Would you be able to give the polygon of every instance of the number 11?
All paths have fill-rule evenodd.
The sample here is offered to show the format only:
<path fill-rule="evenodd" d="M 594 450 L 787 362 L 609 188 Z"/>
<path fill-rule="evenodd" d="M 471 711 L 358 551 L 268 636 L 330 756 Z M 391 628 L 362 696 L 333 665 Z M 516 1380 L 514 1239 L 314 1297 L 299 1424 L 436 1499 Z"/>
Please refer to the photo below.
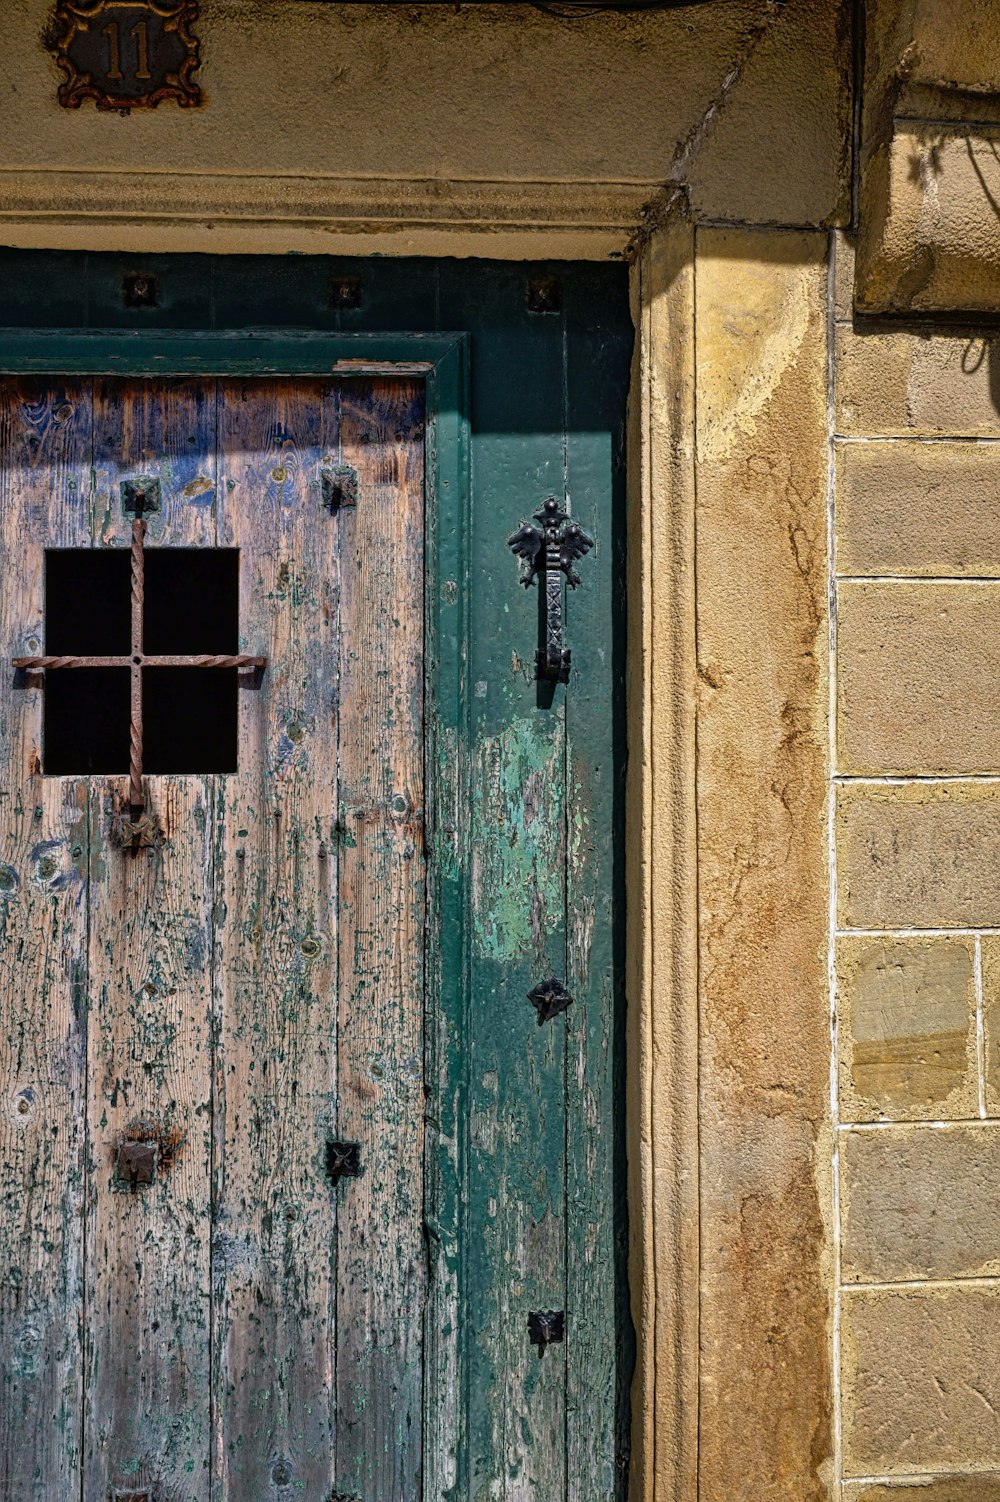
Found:
<path fill-rule="evenodd" d="M 121 46 L 120 23 L 111 21 L 102 31 L 108 40 L 108 67 L 106 76 L 109 81 L 120 81 L 123 77 L 121 69 Z M 136 80 L 148 80 L 152 77 L 149 67 L 149 51 L 148 22 L 140 21 L 132 29 L 130 35 L 135 39 L 138 65 L 135 74 Z"/>

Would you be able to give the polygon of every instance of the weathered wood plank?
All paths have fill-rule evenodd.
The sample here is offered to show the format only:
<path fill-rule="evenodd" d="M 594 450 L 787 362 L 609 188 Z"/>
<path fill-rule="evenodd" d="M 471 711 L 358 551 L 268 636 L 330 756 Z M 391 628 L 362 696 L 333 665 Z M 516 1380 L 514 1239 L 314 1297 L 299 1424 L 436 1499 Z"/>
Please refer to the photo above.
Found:
<path fill-rule="evenodd" d="M 159 479 L 162 507 L 147 518 L 147 545 L 214 546 L 216 542 L 215 384 L 211 380 L 196 382 L 175 379 L 120 381 L 103 377 L 94 384 L 94 442 L 95 526 L 101 544 L 128 546 L 132 519 L 122 511 L 121 482 L 139 477 Z"/>
<path fill-rule="evenodd" d="M 161 818 L 166 842 L 158 851 L 123 852 L 113 841 L 112 819 L 125 794 L 124 779 L 94 778 L 91 797 L 90 1034 L 88 1117 L 86 1495 L 103 1496 L 108 1488 L 141 1481 L 163 1490 L 175 1487 L 187 1499 L 208 1499 L 210 1482 L 209 1381 L 211 1198 L 211 988 L 214 790 L 207 778 L 146 778 L 148 806 Z M 213 385 L 101 381 L 94 388 L 95 466 L 100 540 L 111 547 L 127 544 L 131 519 L 122 513 L 120 482 L 138 475 L 159 477 L 162 509 L 149 519 L 149 541 L 182 546 L 214 541 L 215 517 L 203 498 L 214 493 L 215 435 Z M 128 1189 L 117 1180 L 118 1151 L 126 1141 L 155 1141 L 159 1160 L 153 1185 Z M 209 485 L 192 485 L 190 473 Z"/>
<path fill-rule="evenodd" d="M 209 1348 L 210 977 L 212 886 L 212 792 L 204 779 L 148 778 L 148 796 L 164 827 L 165 843 L 156 851 L 123 852 L 108 834 L 119 795 L 104 779 L 95 779 L 91 800 L 90 1037 L 88 1108 L 87 1318 L 85 1414 L 85 1496 L 104 1497 L 111 1486 L 148 1485 L 200 1501 L 209 1496 L 208 1355 Z M 156 1142 L 158 1160 L 153 1184 L 131 1188 L 118 1181 L 118 1160 L 123 1143 Z"/>
<path fill-rule="evenodd" d="M 539 695 L 533 672 L 537 632 L 537 590 L 521 591 L 515 561 L 504 545 L 507 535 L 551 493 L 562 498 L 565 474 L 563 321 L 527 312 L 524 267 L 492 268 L 487 288 L 473 288 L 459 263 L 441 268 L 441 298 L 457 327 L 480 326 L 474 349 L 472 413 L 474 440 L 469 679 L 472 689 L 470 1140 L 467 1196 L 470 1491 L 510 1502 L 563 1502 L 566 1493 L 565 1392 L 567 1346 L 552 1345 L 543 1356 L 528 1340 L 528 1312 L 565 1308 L 565 1025 L 560 1018 L 539 1028 L 527 994 L 542 978 L 566 976 L 566 895 L 564 690 Z"/>
<path fill-rule="evenodd" d="M 19 685 L 6 662 L 0 670 L 0 1101 L 0 1496 L 44 1502 L 78 1495 L 80 1483 L 83 1125 L 86 1061 L 86 884 L 87 856 L 86 781 L 79 779 L 44 780 L 40 775 L 41 687 Z M 5 379 L 0 387 L 0 555 L 4 562 L 4 584 L 0 594 L 0 652 L 5 658 L 42 651 L 44 547 L 90 544 L 89 477 L 92 436 L 90 393 L 86 383 Z"/>
<path fill-rule="evenodd" d="M 216 1004 L 219 1035 L 215 1106 L 214 1405 L 215 1497 L 225 1499 L 297 1495 L 327 1499 L 334 1481 L 335 1199 L 326 1174 L 326 1140 L 334 1135 L 336 1088 L 336 788 L 339 652 L 337 522 L 320 504 L 323 392 L 318 382 L 219 383 L 220 542 L 240 548 L 241 649 L 268 654 L 259 685 L 240 688 L 239 774 L 226 779 L 217 839 L 220 897 L 216 947 Z"/>
<path fill-rule="evenodd" d="M 622 615 L 624 458 L 619 415 L 613 396 L 627 380 L 627 349 L 607 330 L 605 306 L 584 270 L 567 290 L 567 485 L 574 517 L 595 540 L 595 549 L 580 563 L 581 587 L 566 594 L 566 627 L 574 668 L 567 692 L 567 986 L 575 1001 L 567 1012 L 567 1293 L 571 1334 L 567 1350 L 567 1472 L 569 1502 L 622 1496 L 628 1435 L 624 1424 L 627 1396 L 620 1385 L 629 1347 L 628 1319 L 621 1276 L 627 1231 L 622 1143 L 614 1137 L 621 1121 L 623 1026 L 619 913 L 623 911 L 622 873 L 615 860 L 615 839 L 623 820 L 624 748 Z"/>
<path fill-rule="evenodd" d="M 339 1024 L 337 1134 L 360 1143 L 365 1172 L 339 1189 L 337 1291 L 338 1492 L 367 1499 L 417 1500 L 421 1495 L 422 1449 L 421 1329 L 427 1281 L 423 1227 L 423 1003 L 424 861 L 423 688 L 423 393 L 417 384 L 356 381 L 342 385 L 340 435 L 344 459 L 359 471 L 359 505 L 335 517 L 341 540 L 341 639 Z"/>

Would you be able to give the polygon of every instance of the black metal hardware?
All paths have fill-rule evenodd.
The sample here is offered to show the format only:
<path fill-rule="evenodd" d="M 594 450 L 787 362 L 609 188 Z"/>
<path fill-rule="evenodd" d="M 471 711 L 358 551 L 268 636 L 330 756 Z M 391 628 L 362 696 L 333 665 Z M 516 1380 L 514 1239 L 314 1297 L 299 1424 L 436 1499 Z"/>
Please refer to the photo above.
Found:
<path fill-rule="evenodd" d="M 570 678 L 571 652 L 564 647 L 563 602 L 561 574 L 565 574 L 569 587 L 575 589 L 581 580 L 572 565 L 594 547 L 594 541 L 578 524 L 569 520 L 568 514 L 555 497 L 549 497 L 534 515 L 541 527 L 525 523 L 508 538 L 508 545 L 521 561 L 521 583 L 526 589 L 533 584 L 538 574 L 545 574 L 543 636 L 544 646 L 536 651 L 536 670 L 538 679 L 566 683 Z"/>
<path fill-rule="evenodd" d="M 132 309 L 145 309 L 158 307 L 159 301 L 159 282 L 156 275 L 147 273 L 126 273 L 122 280 L 122 301 L 125 308 Z"/>
<path fill-rule="evenodd" d="M 548 1345 L 563 1342 L 565 1335 L 565 1311 L 533 1311 L 528 1314 L 528 1327 L 530 1343 L 539 1347 L 541 1356 Z"/>
<path fill-rule="evenodd" d="M 326 1172 L 334 1186 L 344 1177 L 358 1177 L 361 1171 L 361 1148 L 359 1143 L 346 1141 L 326 1141 Z"/>
<path fill-rule="evenodd" d="M 354 507 L 358 504 L 359 488 L 359 475 L 356 468 L 348 464 L 340 463 L 324 466 L 321 470 L 321 483 L 323 503 L 331 512 L 346 507 Z"/>
<path fill-rule="evenodd" d="M 527 290 L 527 303 L 529 311 L 533 313 L 546 314 L 559 313 L 562 308 L 562 289 L 560 281 L 553 277 L 529 279 Z"/>
<path fill-rule="evenodd" d="M 149 1184 L 154 1181 L 158 1155 L 158 1144 L 154 1141 L 128 1141 L 121 1145 L 118 1152 L 116 1175 L 119 1182 L 133 1188 L 141 1184 Z"/>
<path fill-rule="evenodd" d="M 120 483 L 120 491 L 123 513 L 139 518 L 161 510 L 161 491 L 159 478 L 154 476 L 145 477 L 139 476 Z"/>
<path fill-rule="evenodd" d="M 539 1026 L 567 1009 L 572 1003 L 574 999 L 561 982 L 553 975 L 534 986 L 527 996 L 537 1010 Z"/>
<path fill-rule="evenodd" d="M 351 310 L 359 308 L 362 302 L 363 286 L 360 278 L 351 276 L 333 277 L 329 286 L 328 305 L 331 310 Z"/>

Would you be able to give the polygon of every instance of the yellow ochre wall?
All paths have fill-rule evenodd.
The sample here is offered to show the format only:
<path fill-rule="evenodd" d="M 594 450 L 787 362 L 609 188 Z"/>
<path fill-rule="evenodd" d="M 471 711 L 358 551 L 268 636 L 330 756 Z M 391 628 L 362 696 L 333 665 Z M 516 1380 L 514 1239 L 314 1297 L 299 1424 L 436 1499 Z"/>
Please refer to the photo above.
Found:
<path fill-rule="evenodd" d="M 204 109 L 111 115 L 57 108 L 44 0 L 5 0 L 0 12 L 0 244 L 81 248 L 628 259 L 637 333 L 630 416 L 628 865 L 630 1277 L 638 1343 L 632 1488 L 638 1502 L 1000 1502 L 1000 342 L 988 322 L 1000 309 L 999 0 L 719 0 L 674 11 L 565 17 L 527 6 L 331 6 L 308 0 L 202 0 Z"/>

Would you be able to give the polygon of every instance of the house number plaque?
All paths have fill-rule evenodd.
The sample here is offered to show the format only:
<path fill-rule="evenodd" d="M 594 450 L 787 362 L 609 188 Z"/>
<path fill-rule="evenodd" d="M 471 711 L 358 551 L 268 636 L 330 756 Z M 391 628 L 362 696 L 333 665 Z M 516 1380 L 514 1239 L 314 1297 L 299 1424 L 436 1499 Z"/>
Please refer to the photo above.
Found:
<path fill-rule="evenodd" d="M 198 17 L 198 0 L 60 0 L 55 9 L 52 36 L 57 63 L 64 76 L 58 92 L 59 103 L 67 108 L 78 108 L 85 99 L 93 99 L 99 109 L 126 111 L 136 108 L 152 108 L 164 100 L 174 100 L 183 107 L 199 105 L 202 93 L 192 77 L 199 64 L 199 45 L 191 29 Z"/>

